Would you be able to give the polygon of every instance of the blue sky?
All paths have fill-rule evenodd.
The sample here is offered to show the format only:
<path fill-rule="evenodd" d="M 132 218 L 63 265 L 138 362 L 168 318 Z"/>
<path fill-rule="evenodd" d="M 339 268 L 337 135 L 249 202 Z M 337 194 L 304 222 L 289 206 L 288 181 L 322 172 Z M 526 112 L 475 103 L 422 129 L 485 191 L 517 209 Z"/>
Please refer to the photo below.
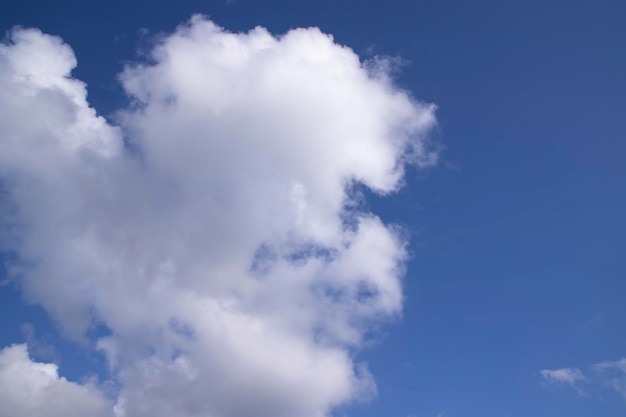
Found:
<path fill-rule="evenodd" d="M 232 33 L 245 32 L 260 25 L 276 36 L 298 27 L 317 27 L 365 60 L 377 56 L 401 57 L 402 63 L 392 74 L 394 87 L 424 103 L 435 103 L 437 124 L 425 126 L 427 136 L 440 147 L 437 165 L 415 164 L 407 167 L 402 186 L 384 197 L 367 189 L 385 178 L 371 176 L 360 205 L 386 223 L 400 225 L 408 241 L 401 314 L 367 323 L 367 341 L 354 344 L 336 340 L 356 364 L 366 362 L 379 392 L 363 403 L 351 396 L 326 410 L 334 415 L 358 417 L 460 417 L 481 415 L 487 417 L 558 417 L 621 416 L 626 412 L 626 365 L 617 362 L 626 356 L 626 221 L 626 151 L 624 122 L 626 75 L 626 5 L 618 1 L 445 2 L 286 2 L 132 1 L 77 0 L 53 2 L 1 2 L 0 27 L 4 33 L 17 25 L 59 37 L 73 49 L 78 65 L 71 75 L 87 84 L 89 104 L 113 126 L 123 125 L 125 139 L 134 140 L 129 126 L 140 130 L 146 121 L 134 112 L 120 79 L 151 89 L 145 78 L 120 75 L 124 68 L 146 60 L 152 48 L 196 14 L 202 14 Z M 32 360 L 58 363 L 60 374 L 77 383 L 92 374 L 116 387 L 107 390 L 104 383 L 98 386 L 108 401 L 139 379 L 121 382 L 94 344 L 108 333 L 123 335 L 123 326 L 95 320 L 86 330 L 73 335 L 56 302 L 30 288 L 32 303 L 25 302 L 20 287 L 40 285 L 45 278 L 20 278 L 0 288 L 0 348 L 27 342 Z M 19 251 L 10 245 L 3 258 L 10 264 Z M 216 417 L 235 417 L 251 411 L 214 412 Z M 7 205 L 13 200 L 9 190 L 0 197 Z M 7 183 L 13 179 L 7 173 L 20 167 L 1 170 Z M 127 416 L 142 416 L 130 406 Z M 185 170 L 174 160 L 170 169 Z M 569 369 L 559 374 L 541 372 Z"/>

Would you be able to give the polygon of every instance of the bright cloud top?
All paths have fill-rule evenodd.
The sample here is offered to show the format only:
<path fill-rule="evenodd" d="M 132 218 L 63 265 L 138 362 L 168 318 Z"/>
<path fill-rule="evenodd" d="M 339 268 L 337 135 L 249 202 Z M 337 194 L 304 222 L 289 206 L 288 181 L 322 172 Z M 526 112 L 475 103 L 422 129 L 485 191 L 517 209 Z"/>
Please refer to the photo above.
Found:
<path fill-rule="evenodd" d="M 406 163 L 425 168 L 436 160 L 424 136 L 435 122 L 433 106 L 419 103 L 393 85 L 385 64 L 363 64 L 355 53 L 316 29 L 296 29 L 278 38 L 259 27 L 247 33 L 231 34 L 202 17 L 196 17 L 156 44 L 150 62 L 130 66 L 119 76 L 132 104 L 118 113 L 118 128 L 110 124 L 87 105 L 85 85 L 69 75 L 77 63 L 71 49 L 59 39 L 33 30 L 15 30 L 0 52 L 0 174 L 10 199 L 3 203 L 2 248 L 18 255 L 10 273 L 28 300 L 42 304 L 69 336 L 83 339 L 91 326 L 102 325 L 111 333 L 92 342 L 105 353 L 119 391 L 113 400 L 115 415 L 128 417 L 161 416 L 261 417 L 326 416 L 333 407 L 375 394 L 375 384 L 365 365 L 353 362 L 353 352 L 361 346 L 372 324 L 397 316 L 401 310 L 405 243 L 397 231 L 361 207 L 353 185 L 361 184 L 382 195 L 400 188 Z M 3 358 L 32 367 L 51 367 L 30 362 L 21 346 L 4 351 Z M 76 386 L 48 372 L 51 379 L 79 390 L 92 388 Z"/>

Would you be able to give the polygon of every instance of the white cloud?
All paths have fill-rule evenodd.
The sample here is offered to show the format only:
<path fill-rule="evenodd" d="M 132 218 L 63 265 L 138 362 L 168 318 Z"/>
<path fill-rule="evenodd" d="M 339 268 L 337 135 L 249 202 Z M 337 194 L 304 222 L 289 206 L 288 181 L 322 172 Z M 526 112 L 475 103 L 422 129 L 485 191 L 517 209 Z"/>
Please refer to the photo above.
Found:
<path fill-rule="evenodd" d="M 563 369 L 549 370 L 541 370 L 540 372 L 542 376 L 547 382 L 558 383 L 562 383 L 570 385 L 574 385 L 578 382 L 585 380 L 583 373 L 579 369 L 573 368 L 561 368 Z"/>
<path fill-rule="evenodd" d="M 582 387 L 595 391 L 602 389 L 609 389 L 621 394 L 626 400 L 626 358 L 614 361 L 607 361 L 591 365 L 588 372 L 585 374 L 580 370 L 576 368 L 568 368 L 553 370 L 543 370 L 539 372 L 547 382 L 558 383 L 563 383 L 574 387 L 579 393 L 583 394 Z"/>
<path fill-rule="evenodd" d="M 20 256 L 11 273 L 28 299 L 43 305 L 67 334 L 80 339 L 94 322 L 106 326 L 112 334 L 97 341 L 121 389 L 115 410 L 119 417 L 150 417 L 326 416 L 336 406 L 374 395 L 377 387 L 366 366 L 354 362 L 354 356 L 372 324 L 401 314 L 405 243 L 397 231 L 360 207 L 352 185 L 358 183 L 384 195 L 400 188 L 406 163 L 427 167 L 436 160 L 424 136 L 435 121 L 433 106 L 421 104 L 393 86 L 384 65 L 366 65 L 350 50 L 316 29 L 298 29 L 276 38 L 261 28 L 238 34 L 229 33 L 198 15 L 157 44 L 150 63 L 129 66 L 119 77 L 133 104 L 117 114 L 121 129 L 113 127 L 88 106 L 85 85 L 69 75 L 76 62 L 72 50 L 59 39 L 33 30 L 15 30 L 9 44 L 0 46 L 0 177 L 11 198 L 3 207 L 2 246 Z M 123 145 L 123 133 L 134 151 Z"/>
<path fill-rule="evenodd" d="M 0 417 L 52 417 L 85 416 L 99 417 L 112 416 L 111 406 L 95 387 L 89 383 L 83 385 L 71 382 L 58 375 L 58 369 L 55 364 L 34 362 L 29 359 L 26 345 L 14 345 L 0 350 Z"/>

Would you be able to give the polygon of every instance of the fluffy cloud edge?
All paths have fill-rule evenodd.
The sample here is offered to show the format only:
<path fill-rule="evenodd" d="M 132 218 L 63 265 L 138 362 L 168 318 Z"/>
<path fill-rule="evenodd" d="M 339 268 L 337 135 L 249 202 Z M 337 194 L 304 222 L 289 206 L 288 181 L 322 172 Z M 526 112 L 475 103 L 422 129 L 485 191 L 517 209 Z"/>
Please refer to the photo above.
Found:
<path fill-rule="evenodd" d="M 36 362 L 30 359 L 26 344 L 17 344 L 6 347 L 0 351 L 0 417 L 60 417 L 72 415 L 76 416 L 113 417 L 112 403 L 98 388 L 92 381 L 83 384 L 70 381 L 59 375 L 57 365 L 53 363 Z"/>

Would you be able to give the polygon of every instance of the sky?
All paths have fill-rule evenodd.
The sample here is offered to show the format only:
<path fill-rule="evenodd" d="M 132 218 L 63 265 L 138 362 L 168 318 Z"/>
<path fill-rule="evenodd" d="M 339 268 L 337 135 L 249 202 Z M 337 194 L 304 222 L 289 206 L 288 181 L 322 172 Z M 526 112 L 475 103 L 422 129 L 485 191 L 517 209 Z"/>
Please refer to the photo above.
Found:
<path fill-rule="evenodd" d="M 142 1 L 66 0 L 50 2 L 0 0 L 0 283 L 0 416 L 189 417 L 614 417 L 626 415 L 626 130 L 624 126 L 626 79 L 626 3 L 618 1 L 359 2 L 355 1 Z"/>

